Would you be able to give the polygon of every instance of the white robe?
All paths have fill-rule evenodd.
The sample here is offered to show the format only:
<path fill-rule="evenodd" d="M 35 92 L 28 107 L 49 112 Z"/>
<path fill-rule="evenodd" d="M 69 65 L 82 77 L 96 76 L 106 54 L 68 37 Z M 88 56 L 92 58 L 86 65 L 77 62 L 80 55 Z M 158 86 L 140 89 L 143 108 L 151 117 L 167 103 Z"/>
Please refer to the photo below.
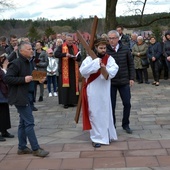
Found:
<path fill-rule="evenodd" d="M 108 144 L 113 140 L 117 140 L 117 134 L 114 126 L 113 119 L 111 103 L 110 91 L 111 81 L 110 79 L 114 77 L 116 74 L 118 70 L 118 66 L 115 62 L 114 58 L 110 56 L 109 56 L 106 67 L 107 73 L 108 71 L 109 76 L 107 80 L 104 78 L 102 74 L 101 74 L 93 81 L 87 86 L 87 94 L 89 110 L 89 117 L 92 128 L 90 131 L 90 137 L 92 141 L 93 142 L 103 144 Z M 100 58 L 97 58 L 93 60 L 90 56 L 87 56 L 82 63 L 79 70 L 80 70 L 81 75 L 87 80 L 91 74 L 96 73 L 100 67 Z"/>

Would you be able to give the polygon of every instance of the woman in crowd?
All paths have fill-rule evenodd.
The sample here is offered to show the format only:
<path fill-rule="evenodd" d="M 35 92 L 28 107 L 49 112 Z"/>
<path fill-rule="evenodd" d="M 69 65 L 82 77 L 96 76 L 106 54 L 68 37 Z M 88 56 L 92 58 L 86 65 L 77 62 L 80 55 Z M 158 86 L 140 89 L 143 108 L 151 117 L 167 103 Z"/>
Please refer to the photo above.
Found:
<path fill-rule="evenodd" d="M 163 53 L 165 57 L 166 62 L 168 67 L 169 73 L 170 71 L 170 31 L 167 31 L 165 34 L 166 41 L 165 41 L 163 49 Z"/>
<path fill-rule="evenodd" d="M 136 71 L 138 75 L 139 80 L 138 81 L 139 84 L 143 83 L 143 73 L 144 75 L 145 83 L 148 84 L 149 84 L 148 77 L 148 73 L 147 69 L 149 65 L 145 65 L 147 66 L 142 65 L 142 59 L 146 59 L 147 57 L 146 53 L 148 48 L 147 44 L 143 41 L 143 37 L 142 36 L 138 36 L 137 38 L 137 42 L 132 48 L 132 54 L 134 57 L 134 64 Z"/>
<path fill-rule="evenodd" d="M 156 38 L 155 36 L 151 36 L 150 39 L 150 44 L 147 51 L 147 56 L 149 59 L 151 67 L 154 80 L 152 84 L 152 85 L 159 86 L 160 71 L 161 67 L 161 57 L 162 51 L 161 44 L 158 42 L 156 42 Z"/>
<path fill-rule="evenodd" d="M 8 89 L 7 85 L 4 81 L 4 77 L 7 69 L 8 61 L 5 56 L 6 55 L 5 50 L 3 47 L 0 47 L 0 133 L 1 131 L 0 141 L 6 141 L 5 137 L 6 138 L 12 138 L 15 136 L 13 135 L 12 135 L 6 130 L 11 128 L 10 115 L 8 100 L 7 95 L 8 97 Z"/>

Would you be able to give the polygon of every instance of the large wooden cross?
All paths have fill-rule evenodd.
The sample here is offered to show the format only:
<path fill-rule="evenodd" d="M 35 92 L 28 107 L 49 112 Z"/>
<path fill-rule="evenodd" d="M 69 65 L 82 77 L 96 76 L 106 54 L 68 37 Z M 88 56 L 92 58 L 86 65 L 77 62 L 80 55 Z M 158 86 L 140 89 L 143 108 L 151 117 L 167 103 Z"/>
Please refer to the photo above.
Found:
<path fill-rule="evenodd" d="M 77 34 L 78 38 L 83 46 L 86 50 L 89 56 L 93 57 L 91 58 L 93 59 L 97 58 L 97 57 L 93 50 L 92 51 L 95 36 L 97 27 L 98 19 L 96 15 L 94 18 L 91 34 L 90 42 L 89 46 L 79 31 L 77 31 Z M 75 118 L 75 122 L 78 123 L 79 118 L 81 110 L 82 98 L 82 89 L 85 82 L 85 78 L 82 78 L 82 83 L 79 97 L 76 113 Z M 100 70 L 101 74 L 103 75 L 105 79 L 108 79 L 108 73 L 105 67 L 101 67 Z"/>
<path fill-rule="evenodd" d="M 93 59 L 97 57 L 93 50 L 92 51 L 94 40 L 96 33 L 97 28 L 98 20 L 97 16 L 95 16 L 93 22 L 92 28 L 91 31 L 90 44 L 87 43 L 80 32 L 81 31 L 77 31 L 77 36 L 83 46 L 87 52 Z M 84 77 L 83 79 L 82 77 L 82 83 L 80 92 L 79 97 L 77 108 L 76 112 L 75 119 L 74 119 L 76 123 L 78 123 L 81 110 L 82 98 L 82 88 L 85 81 Z"/>

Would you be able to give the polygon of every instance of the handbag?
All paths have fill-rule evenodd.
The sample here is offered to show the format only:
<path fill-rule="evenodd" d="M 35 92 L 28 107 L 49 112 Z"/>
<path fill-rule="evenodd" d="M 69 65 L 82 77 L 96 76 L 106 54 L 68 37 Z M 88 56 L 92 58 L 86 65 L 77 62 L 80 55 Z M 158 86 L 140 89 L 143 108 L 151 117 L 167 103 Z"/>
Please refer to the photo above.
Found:
<path fill-rule="evenodd" d="M 149 67 L 149 62 L 148 58 L 141 58 L 141 63 L 143 67 Z"/>

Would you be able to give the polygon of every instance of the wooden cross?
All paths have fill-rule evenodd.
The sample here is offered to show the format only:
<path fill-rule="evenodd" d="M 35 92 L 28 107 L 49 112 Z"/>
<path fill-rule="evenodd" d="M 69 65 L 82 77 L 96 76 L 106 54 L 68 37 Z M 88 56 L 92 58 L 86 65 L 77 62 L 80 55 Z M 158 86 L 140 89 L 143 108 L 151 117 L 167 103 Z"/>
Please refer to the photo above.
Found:
<path fill-rule="evenodd" d="M 90 42 L 89 46 L 79 31 L 77 31 L 77 36 L 81 43 L 88 53 L 93 59 L 96 58 L 97 58 L 97 57 L 93 50 L 92 51 L 95 36 L 97 28 L 98 20 L 97 16 L 94 17 L 91 33 Z M 81 89 L 79 96 L 79 98 L 76 112 L 75 119 L 74 119 L 76 123 L 78 123 L 81 110 L 82 98 L 82 88 L 85 81 L 85 78 L 82 78 L 82 82 Z"/>

